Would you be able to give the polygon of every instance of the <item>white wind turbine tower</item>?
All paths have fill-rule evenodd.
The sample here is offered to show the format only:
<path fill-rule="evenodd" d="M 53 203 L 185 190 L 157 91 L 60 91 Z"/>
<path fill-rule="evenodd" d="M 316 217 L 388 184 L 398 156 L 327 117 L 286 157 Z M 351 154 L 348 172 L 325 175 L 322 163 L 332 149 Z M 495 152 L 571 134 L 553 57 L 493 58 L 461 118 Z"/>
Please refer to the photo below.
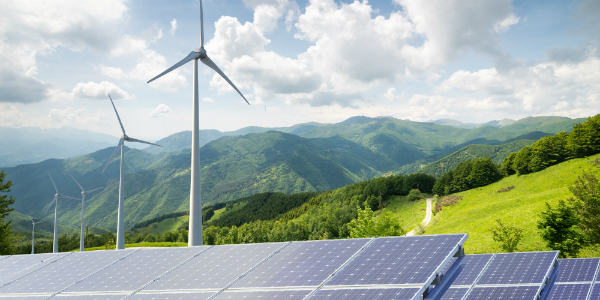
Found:
<path fill-rule="evenodd" d="M 132 138 L 126 135 L 124 128 L 112 99 L 109 94 L 110 100 L 114 109 L 121 127 L 123 134 L 120 140 L 118 145 L 106 165 L 102 172 L 103 173 L 111 162 L 115 156 L 118 150 L 121 149 L 120 171 L 119 194 L 118 213 L 117 236 L 116 249 L 125 249 L 124 232 L 124 204 L 123 193 L 124 171 L 124 142 L 135 142 L 148 144 L 162 147 L 163 146 L 152 143 Z"/>
<path fill-rule="evenodd" d="M 32 254 L 34 254 L 34 239 L 35 225 L 42 222 L 45 222 L 45 220 L 41 220 L 37 222 L 36 222 L 29 216 L 27 216 L 31 219 L 33 227 L 32 232 Z"/>
<path fill-rule="evenodd" d="M 76 200 L 80 200 L 79 199 L 63 195 L 60 194 L 50 174 L 48 173 L 50 177 L 56 192 L 55 196 L 53 200 L 48 207 L 44 210 L 44 214 L 48 211 L 52 204 L 53 202 L 55 205 L 55 211 L 54 230 L 53 249 L 53 253 L 58 253 L 58 235 L 57 224 L 58 202 L 58 198 L 67 198 Z"/>
<path fill-rule="evenodd" d="M 198 83 L 198 60 L 214 70 L 234 88 L 249 105 L 249 103 L 238 89 L 207 55 L 203 46 L 204 42 L 202 1 L 200 0 L 200 24 L 201 42 L 200 48 L 194 50 L 185 58 L 157 76 L 148 81 L 149 83 L 174 70 L 192 60 L 194 60 L 193 97 L 193 107 L 194 113 L 192 146 L 191 169 L 190 209 L 188 246 L 192 246 L 203 245 L 202 230 L 202 222 L 201 203 L 200 180 L 199 133 L 199 106 Z"/>
<path fill-rule="evenodd" d="M 75 179 L 71 174 L 69 174 L 76 183 L 81 189 L 82 190 L 81 195 L 82 193 L 81 206 L 81 223 L 80 244 L 80 251 L 83 252 L 84 250 L 84 203 L 86 194 L 90 193 L 103 188 L 104 187 L 97 188 L 92 190 L 86 191 L 83 188 Z"/>

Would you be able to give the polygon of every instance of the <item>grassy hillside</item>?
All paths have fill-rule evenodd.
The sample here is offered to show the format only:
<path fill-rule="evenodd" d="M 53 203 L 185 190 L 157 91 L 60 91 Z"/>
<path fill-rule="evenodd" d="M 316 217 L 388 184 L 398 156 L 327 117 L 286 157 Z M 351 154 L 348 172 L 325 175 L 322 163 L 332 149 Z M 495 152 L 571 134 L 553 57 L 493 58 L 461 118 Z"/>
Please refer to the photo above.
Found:
<path fill-rule="evenodd" d="M 460 233 L 469 233 L 469 238 L 465 244 L 466 253 L 485 253 L 502 252 L 497 243 L 493 241 L 489 230 L 495 223 L 495 219 L 501 219 L 503 223 L 513 224 L 523 230 L 524 238 L 518 249 L 520 251 L 531 251 L 548 250 L 538 231 L 537 226 L 540 211 L 545 208 L 545 202 L 555 205 L 561 199 L 566 199 L 573 196 L 568 188 L 584 170 L 600 176 L 600 168 L 592 165 L 590 161 L 600 156 L 600 154 L 589 158 L 575 159 L 553 166 L 539 172 L 521 176 L 513 175 L 491 185 L 455 194 L 464 198 L 456 204 L 445 208 L 435 216 L 427 230 L 426 234 Z M 513 190 L 501 193 L 496 191 L 511 186 L 515 186 Z"/>

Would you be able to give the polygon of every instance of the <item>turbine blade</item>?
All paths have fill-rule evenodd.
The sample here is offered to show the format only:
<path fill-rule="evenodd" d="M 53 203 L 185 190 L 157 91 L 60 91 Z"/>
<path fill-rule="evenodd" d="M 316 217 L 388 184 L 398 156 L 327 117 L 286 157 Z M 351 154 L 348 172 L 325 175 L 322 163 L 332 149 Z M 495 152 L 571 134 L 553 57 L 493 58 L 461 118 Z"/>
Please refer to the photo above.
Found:
<path fill-rule="evenodd" d="M 48 210 L 49 210 L 53 203 L 57 201 L 58 196 L 55 196 L 53 200 L 47 207 L 44 211 L 43 213 L 46 214 Z"/>
<path fill-rule="evenodd" d="M 76 183 L 81 189 L 83 191 L 84 191 L 83 187 L 79 184 L 71 174 L 69 174 Z"/>
<path fill-rule="evenodd" d="M 36 222 L 28 215 L 26 216 L 32 220 L 32 222 Z"/>
<path fill-rule="evenodd" d="M 208 66 L 214 70 L 226 80 L 240 95 L 247 103 L 249 106 L 249 103 L 245 97 L 243 95 L 238 89 L 229 79 L 218 67 L 207 55 L 206 57 L 201 59 L 202 63 L 203 63 Z"/>
<path fill-rule="evenodd" d="M 112 99 L 109 94 L 109 98 L 111 102 L 117 116 L 119 122 L 122 129 L 123 135 L 126 135 L 124 128 L 117 111 L 115 105 L 114 107 L 114 103 Z"/>
<path fill-rule="evenodd" d="M 103 189 L 105 187 L 101 187 L 99 188 L 98 188 L 85 192 L 86 194 L 89 193 L 93 192 L 97 190 Z"/>
<path fill-rule="evenodd" d="M 148 142 L 133 138 L 129 138 L 128 141 L 131 142 L 135 142 L 148 144 L 157 146 L 162 147 L 163 147 L 163 146 L 156 144 Z"/>
<path fill-rule="evenodd" d="M 125 139 L 121 138 L 118 145 L 113 153 L 111 157 L 107 163 L 105 167 L 101 173 L 103 173 L 105 171 L 108 166 L 112 161 L 119 149 L 123 144 Z"/>
<path fill-rule="evenodd" d="M 155 80 L 172 71 L 183 65 L 188 62 L 200 56 L 200 53 L 192 51 L 189 55 L 165 71 L 148 81 L 147 83 L 149 83 Z"/>
<path fill-rule="evenodd" d="M 53 179 L 49 173 L 48 174 L 50 177 L 52 182 L 57 194 L 58 194 L 58 190 L 53 180 Z"/>
<path fill-rule="evenodd" d="M 63 195 L 59 195 L 59 197 L 64 198 L 72 199 L 80 201 L 79 200 L 81 199 L 77 198 L 76 198 L 68 196 Z"/>
<path fill-rule="evenodd" d="M 201 39 L 201 43 L 200 48 L 202 48 L 204 43 L 204 39 L 203 24 L 203 15 L 202 0 L 200 0 L 200 25 Z"/>

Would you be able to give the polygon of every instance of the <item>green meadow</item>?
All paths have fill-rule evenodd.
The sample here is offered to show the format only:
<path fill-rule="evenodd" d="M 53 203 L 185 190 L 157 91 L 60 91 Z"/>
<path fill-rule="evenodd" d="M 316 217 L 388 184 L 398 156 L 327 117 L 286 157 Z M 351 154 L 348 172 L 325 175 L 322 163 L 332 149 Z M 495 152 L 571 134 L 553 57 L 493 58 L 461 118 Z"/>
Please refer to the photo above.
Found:
<path fill-rule="evenodd" d="M 513 175 L 491 185 L 454 194 L 463 198 L 454 206 L 444 207 L 442 211 L 436 214 L 427 228 L 426 234 L 468 233 L 469 237 L 464 246 L 467 253 L 471 254 L 484 253 L 497 253 L 502 251 L 498 244 L 493 240 L 489 229 L 496 224 L 496 219 L 500 219 L 503 223 L 512 225 L 522 229 L 524 237 L 518 247 L 518 251 L 530 251 L 551 250 L 546 245 L 537 228 L 540 212 L 545 209 L 545 202 L 555 206 L 559 199 L 567 199 L 573 196 L 569 188 L 584 171 L 600 176 L 600 167 L 594 166 L 591 162 L 600 156 L 600 154 L 585 158 L 575 159 L 553 166 L 539 172 L 520 176 Z M 600 256 L 600 249 L 588 248 L 581 251 L 580 256 Z M 508 192 L 497 193 L 500 189 L 512 186 L 516 187 Z"/>

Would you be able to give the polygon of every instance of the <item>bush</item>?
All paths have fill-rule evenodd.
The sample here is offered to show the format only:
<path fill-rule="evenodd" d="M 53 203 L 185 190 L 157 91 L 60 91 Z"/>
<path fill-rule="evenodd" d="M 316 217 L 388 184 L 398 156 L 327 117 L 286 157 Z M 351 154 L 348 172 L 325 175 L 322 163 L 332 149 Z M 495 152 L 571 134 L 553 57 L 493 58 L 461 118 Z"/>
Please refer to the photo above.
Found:
<path fill-rule="evenodd" d="M 421 198 L 421 194 L 420 190 L 416 189 L 412 189 L 409 193 L 407 197 L 408 200 L 413 201 L 419 200 Z"/>
<path fill-rule="evenodd" d="M 501 249 L 507 252 L 512 252 L 516 251 L 519 243 L 523 237 L 523 230 L 509 224 L 507 225 L 503 224 L 499 218 L 495 221 L 497 222 L 496 226 L 490 228 L 492 235 L 494 241 L 501 243 Z"/>
<path fill-rule="evenodd" d="M 579 221 L 574 208 L 568 205 L 564 200 L 560 200 L 558 204 L 555 208 L 546 203 L 546 210 L 540 213 L 540 220 L 537 226 L 542 232 L 542 238 L 546 241 L 548 246 L 552 249 L 559 250 L 559 256 L 563 258 L 570 256 L 576 256 L 579 251 L 582 247 L 584 243 L 583 235 L 578 230 L 577 225 Z"/>
<path fill-rule="evenodd" d="M 435 206 L 434 207 L 435 211 L 433 212 L 437 213 L 442 210 L 442 208 L 456 204 L 459 200 L 462 200 L 462 196 L 458 196 L 450 195 L 451 196 L 446 196 L 439 199 L 435 202 Z"/>
<path fill-rule="evenodd" d="M 379 197 L 372 195 L 368 197 L 365 205 L 369 207 L 372 211 L 377 211 L 379 208 Z"/>
<path fill-rule="evenodd" d="M 145 237 L 144 242 L 156 242 L 156 240 L 157 240 L 155 235 L 151 233 L 149 234 Z"/>

